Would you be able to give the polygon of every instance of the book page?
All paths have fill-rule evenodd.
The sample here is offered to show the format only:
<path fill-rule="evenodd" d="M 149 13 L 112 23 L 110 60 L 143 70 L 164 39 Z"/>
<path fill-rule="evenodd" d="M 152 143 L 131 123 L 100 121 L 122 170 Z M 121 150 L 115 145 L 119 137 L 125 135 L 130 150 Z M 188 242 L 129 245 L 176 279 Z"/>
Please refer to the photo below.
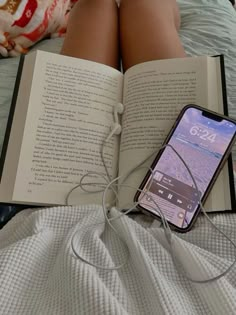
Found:
<path fill-rule="evenodd" d="M 45 204 L 64 204 L 68 193 L 87 172 L 96 172 L 106 174 L 101 158 L 101 148 L 102 144 L 110 132 L 110 127 L 113 122 L 113 109 L 115 104 L 121 101 L 123 76 L 119 71 L 97 63 L 69 57 L 53 54 L 38 52 L 36 61 L 35 70 L 25 127 L 14 191 L 13 199 L 18 201 Z M 106 164 L 111 178 L 117 173 L 118 139 L 114 136 L 106 145 L 104 152 Z M 99 203 L 102 194 L 92 194 L 84 193 L 79 188 L 74 191 L 69 200 L 69 204 Z M 90 178 L 85 182 L 105 182 L 98 178 Z M 99 190 L 99 187 L 85 187 L 91 191 Z"/>
<path fill-rule="evenodd" d="M 178 115 L 183 107 L 188 104 L 196 104 L 205 107 L 208 105 L 208 65 L 207 57 L 199 57 L 197 58 L 187 58 L 157 61 L 144 63 L 131 68 L 125 75 L 124 96 L 125 111 L 123 115 L 122 125 L 123 129 L 121 138 L 120 151 L 119 170 L 120 174 L 126 174 L 149 156 L 149 160 L 143 165 L 147 167 L 135 171 L 126 182 L 127 185 L 132 185 L 134 189 L 122 188 L 120 191 L 120 199 L 122 203 L 121 207 L 127 207 L 127 204 L 132 204 L 134 195 L 152 162 Z"/>

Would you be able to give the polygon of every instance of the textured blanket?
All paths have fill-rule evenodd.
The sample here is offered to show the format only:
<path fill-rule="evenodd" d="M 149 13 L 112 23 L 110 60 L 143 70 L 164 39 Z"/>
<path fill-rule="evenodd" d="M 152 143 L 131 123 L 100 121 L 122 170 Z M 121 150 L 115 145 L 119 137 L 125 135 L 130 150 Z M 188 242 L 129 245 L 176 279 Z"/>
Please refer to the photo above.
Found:
<path fill-rule="evenodd" d="M 0 233 L 0 314 L 58 314 L 202 314 L 235 314 L 236 306 L 236 267 L 227 276 L 215 282 L 207 284 L 196 284 L 186 279 L 185 274 L 197 280 L 203 280 L 216 275 L 224 270 L 233 260 L 235 252 L 225 240 L 207 224 L 203 217 L 199 219 L 194 229 L 188 234 L 174 236 L 173 250 L 178 259 L 182 261 L 182 272 L 176 269 L 172 261 L 168 244 L 164 236 L 163 230 L 157 224 L 153 225 L 148 219 L 141 219 L 142 225 L 127 216 L 113 222 L 115 226 L 128 248 L 129 258 L 127 264 L 121 269 L 117 271 L 103 271 L 90 266 L 75 257 L 71 247 L 71 239 L 75 232 L 74 243 L 76 251 L 85 258 L 96 264 L 111 267 L 115 264 L 120 264 L 126 259 L 127 251 L 125 246 L 108 226 L 103 224 L 103 215 L 100 207 L 91 206 L 76 208 L 55 208 L 39 210 L 26 210 L 20 213 L 8 223 Z M 215 215 L 214 222 L 236 242 L 236 215 Z M 113 209 L 112 216 L 116 216 L 117 212 Z"/>

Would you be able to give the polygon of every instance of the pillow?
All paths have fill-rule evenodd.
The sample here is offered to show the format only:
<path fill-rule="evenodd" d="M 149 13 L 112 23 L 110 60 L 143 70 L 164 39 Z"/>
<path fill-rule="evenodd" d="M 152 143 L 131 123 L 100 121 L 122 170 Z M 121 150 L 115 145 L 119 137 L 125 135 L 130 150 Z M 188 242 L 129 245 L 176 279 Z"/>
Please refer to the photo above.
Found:
<path fill-rule="evenodd" d="M 73 5 L 78 0 L 0 0 L 0 55 L 5 57 L 10 56 L 16 56 L 27 52 L 28 48 L 43 38 L 49 36 L 61 36 L 65 33 L 69 12 Z"/>

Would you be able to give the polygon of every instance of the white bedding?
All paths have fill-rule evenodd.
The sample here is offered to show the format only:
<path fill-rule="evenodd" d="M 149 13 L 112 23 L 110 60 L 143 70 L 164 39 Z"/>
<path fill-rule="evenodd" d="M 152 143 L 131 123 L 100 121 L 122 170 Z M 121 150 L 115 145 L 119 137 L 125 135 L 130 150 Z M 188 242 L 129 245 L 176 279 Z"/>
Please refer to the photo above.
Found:
<path fill-rule="evenodd" d="M 107 272 L 97 270 L 76 259 L 72 253 L 70 245 L 72 234 L 76 231 L 83 234 L 88 224 L 95 223 L 83 242 L 77 242 L 83 254 L 97 264 L 108 263 L 124 258 L 125 252 L 113 233 L 102 225 L 96 224 L 102 220 L 101 209 L 97 206 L 74 208 L 55 208 L 40 210 L 25 210 L 12 219 L 0 232 L 0 314 L 23 314 L 163 314 L 236 314 L 236 271 L 235 267 L 225 278 L 210 284 L 194 284 L 188 281 L 173 265 L 162 230 L 156 222 L 147 228 L 152 223 L 145 217 L 137 218 L 138 223 L 126 217 L 116 223 L 119 230 L 130 250 L 130 256 L 127 266 L 119 271 Z M 179 0 L 182 18 L 181 37 L 186 50 L 190 55 L 213 54 L 225 53 L 226 71 L 230 112 L 236 117 L 236 14 L 228 0 Z M 182 259 L 186 271 L 196 278 L 205 278 L 211 273 L 222 272 L 233 260 L 234 251 L 221 236 L 209 228 L 204 218 L 200 218 L 192 231 L 184 235 L 179 235 L 176 239 L 178 246 L 178 254 Z M 0 60 L 0 133 L 2 140 L 17 67 L 17 59 Z M 236 214 L 216 215 L 213 220 L 236 242 Z M 41 42 L 38 47 L 55 52 L 60 50 L 61 39 Z M 101 239 L 98 235 L 103 232 Z"/>
<path fill-rule="evenodd" d="M 54 314 L 58 315 L 71 314 L 159 314 L 209 314 L 235 314 L 236 306 L 236 267 L 226 277 L 211 284 L 193 284 L 177 271 L 172 261 L 162 229 L 155 227 L 145 228 L 126 216 L 114 222 L 116 228 L 128 247 L 130 256 L 127 265 L 118 271 L 102 271 L 88 265 L 76 258 L 72 252 L 70 241 L 76 231 L 75 248 L 86 258 L 99 265 L 111 266 L 115 263 L 120 263 L 126 258 L 126 248 L 122 245 L 117 237 L 108 227 L 98 223 L 103 221 L 103 215 L 101 209 L 97 206 L 90 207 L 68 208 L 64 207 L 21 212 L 9 222 L 0 234 L 0 314 L 24 315 L 31 314 Z M 216 275 L 224 270 L 232 260 L 234 252 L 227 243 L 216 234 L 202 218 L 197 223 L 195 228 L 192 232 L 174 238 L 174 246 L 186 272 L 195 279 L 202 280 Z M 236 241 L 235 225 L 236 221 L 236 215 L 219 215 L 214 218 L 215 223 Z M 117 211 L 113 210 L 112 215 L 116 215 Z"/>

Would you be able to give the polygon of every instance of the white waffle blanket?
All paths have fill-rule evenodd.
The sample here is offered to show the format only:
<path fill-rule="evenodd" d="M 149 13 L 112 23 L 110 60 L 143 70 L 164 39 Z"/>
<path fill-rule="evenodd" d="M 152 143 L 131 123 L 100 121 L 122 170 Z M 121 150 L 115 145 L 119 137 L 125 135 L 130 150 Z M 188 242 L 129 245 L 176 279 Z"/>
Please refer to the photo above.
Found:
<path fill-rule="evenodd" d="M 125 267 L 117 271 L 102 271 L 88 265 L 75 257 L 71 248 L 72 235 L 76 232 L 75 245 L 79 253 L 96 264 L 107 266 L 123 262 L 126 257 L 127 251 L 112 230 L 103 224 L 103 216 L 101 208 L 97 206 L 88 206 L 76 208 L 64 207 L 36 210 L 26 210 L 20 213 L 0 231 L 0 314 L 8 315 L 33 314 L 144 314 L 222 314 L 227 315 L 236 313 L 236 267 L 224 278 L 209 284 L 195 284 L 186 279 L 173 265 L 166 240 L 162 229 L 142 218 L 142 225 L 127 217 L 115 221 L 114 225 L 129 248 L 129 260 Z M 204 279 L 222 272 L 233 261 L 234 249 L 216 232 L 207 223 L 204 218 L 200 218 L 192 231 L 184 235 L 174 236 L 174 251 L 182 262 L 185 272 L 190 276 L 196 279 Z M 214 222 L 236 242 L 236 214 L 214 216 Z M 112 216 L 117 216 L 117 211 L 113 210 Z"/>

